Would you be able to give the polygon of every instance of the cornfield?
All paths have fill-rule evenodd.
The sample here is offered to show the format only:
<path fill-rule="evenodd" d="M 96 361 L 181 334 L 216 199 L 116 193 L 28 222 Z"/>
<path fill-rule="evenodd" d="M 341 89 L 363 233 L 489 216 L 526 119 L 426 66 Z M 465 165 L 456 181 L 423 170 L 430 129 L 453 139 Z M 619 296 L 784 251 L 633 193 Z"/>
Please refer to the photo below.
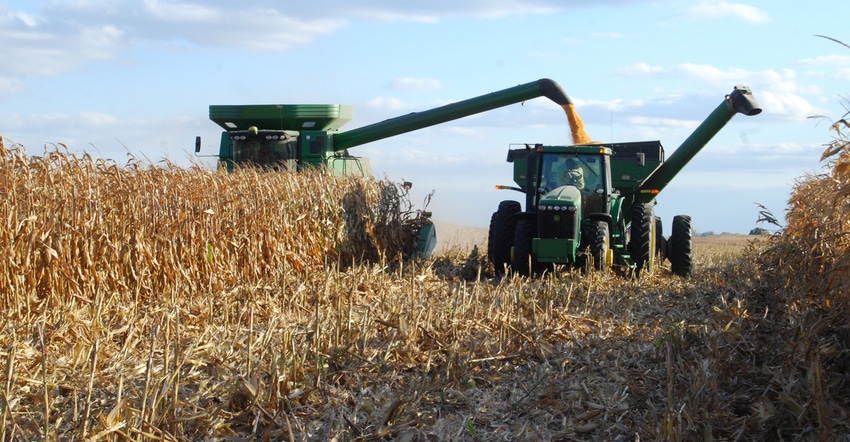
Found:
<path fill-rule="evenodd" d="M 319 172 L 301 175 L 243 170 L 230 174 L 141 163 L 133 159 L 124 165 L 69 153 L 61 146 L 36 158 L 17 145 L 0 149 L 0 244 L 7 258 L 0 265 L 0 299 L 5 320 L 0 330 L 0 440 L 583 440 L 732 440 L 839 439 L 848 435 L 846 370 L 850 365 L 846 332 L 846 279 L 822 277 L 847 268 L 839 205 L 806 204 L 807 198 L 831 199 L 846 184 L 798 186 L 783 234 L 742 245 L 697 249 L 695 277 L 681 280 L 661 266 L 638 280 L 558 269 L 539 278 L 497 277 L 477 249 L 453 249 L 427 262 L 411 258 L 409 220 L 419 216 L 404 204 L 403 189 L 385 181 L 340 179 Z M 829 210 L 816 215 L 818 236 L 805 244 L 804 211 Z M 819 177 L 838 184 L 838 176 Z"/>

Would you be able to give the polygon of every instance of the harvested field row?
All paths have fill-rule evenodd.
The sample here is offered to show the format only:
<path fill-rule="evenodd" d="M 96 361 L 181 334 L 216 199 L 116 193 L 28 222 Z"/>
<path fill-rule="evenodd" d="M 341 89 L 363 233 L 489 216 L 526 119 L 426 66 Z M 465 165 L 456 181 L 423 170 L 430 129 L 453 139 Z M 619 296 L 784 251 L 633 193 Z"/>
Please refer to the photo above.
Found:
<path fill-rule="evenodd" d="M 361 231 L 375 248 L 374 258 L 348 265 L 334 246 L 351 240 L 339 186 L 323 175 L 292 176 L 264 173 L 219 174 L 166 167 L 115 167 L 56 151 L 39 159 L 9 148 L 0 165 L 3 200 L 0 239 L 10 257 L 2 267 L 4 324 L 0 330 L 0 436 L 5 440 L 57 439 L 276 440 L 687 440 L 839 439 L 850 433 L 846 412 L 848 345 L 836 323 L 813 325 L 816 309 L 788 298 L 780 264 L 763 261 L 778 245 L 770 241 L 746 248 L 697 253 L 695 277 L 681 280 L 662 267 L 638 281 L 598 273 L 560 272 L 535 279 L 495 278 L 477 250 L 445 254 L 431 261 L 392 260 L 375 226 Z M 378 225 L 366 215 L 364 225 Z"/>

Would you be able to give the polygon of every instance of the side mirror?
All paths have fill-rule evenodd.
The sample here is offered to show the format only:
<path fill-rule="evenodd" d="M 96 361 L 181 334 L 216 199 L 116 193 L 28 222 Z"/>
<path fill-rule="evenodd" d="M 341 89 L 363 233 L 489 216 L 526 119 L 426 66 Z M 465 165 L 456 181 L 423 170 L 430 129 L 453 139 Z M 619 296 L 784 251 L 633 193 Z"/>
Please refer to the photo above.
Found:
<path fill-rule="evenodd" d="M 201 149 L 201 138 L 200 136 L 196 136 L 195 143 L 195 153 L 199 153 Z"/>
<path fill-rule="evenodd" d="M 636 165 L 640 167 L 646 166 L 645 165 L 645 154 L 642 152 L 638 152 L 635 159 L 636 161 Z"/>

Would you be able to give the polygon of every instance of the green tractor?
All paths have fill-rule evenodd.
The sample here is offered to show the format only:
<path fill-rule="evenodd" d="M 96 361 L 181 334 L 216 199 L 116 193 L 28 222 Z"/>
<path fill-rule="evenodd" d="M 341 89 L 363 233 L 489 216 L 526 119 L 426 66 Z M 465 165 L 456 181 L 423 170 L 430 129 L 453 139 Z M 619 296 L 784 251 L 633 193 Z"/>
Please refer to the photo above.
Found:
<path fill-rule="evenodd" d="M 738 85 L 665 162 L 662 144 L 656 141 L 592 144 L 565 146 L 526 145 L 508 150 L 507 161 L 514 164 L 514 186 L 497 186 L 497 188 L 517 190 L 525 194 L 525 211 L 519 202 L 510 200 L 502 201 L 490 221 L 488 240 L 488 257 L 499 274 L 509 271 L 525 275 L 545 270 L 557 264 L 571 266 L 590 267 L 600 270 L 612 268 L 637 275 L 653 268 L 657 258 L 669 260 L 674 274 L 686 277 L 693 273 L 693 246 L 691 217 L 682 215 L 673 218 L 671 237 L 665 238 L 662 233 L 662 222 L 654 215 L 655 197 L 735 114 L 756 115 L 762 112 L 748 88 Z"/>

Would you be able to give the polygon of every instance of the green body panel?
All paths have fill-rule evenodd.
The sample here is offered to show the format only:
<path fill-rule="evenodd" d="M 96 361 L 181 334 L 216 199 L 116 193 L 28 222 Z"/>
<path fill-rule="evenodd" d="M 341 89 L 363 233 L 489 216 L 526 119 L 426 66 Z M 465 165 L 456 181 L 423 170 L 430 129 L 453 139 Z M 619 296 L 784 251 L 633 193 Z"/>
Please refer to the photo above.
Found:
<path fill-rule="evenodd" d="M 219 160 L 218 165 L 220 169 L 225 168 L 228 172 L 232 172 L 234 167 L 233 156 L 233 144 L 230 138 L 230 132 L 222 132 L 221 136 L 219 154 L 218 153 Z"/>
<path fill-rule="evenodd" d="M 368 158 L 349 156 L 335 156 L 327 159 L 327 164 L 334 172 L 335 176 L 372 176 L 372 172 L 370 160 Z"/>
<path fill-rule="evenodd" d="M 537 262 L 561 264 L 575 264 L 579 245 L 579 241 L 572 239 L 554 239 L 532 238 L 532 253 L 536 258 Z"/>
<path fill-rule="evenodd" d="M 353 111 L 351 106 L 332 104 L 272 104 L 268 105 L 209 105 L 209 118 L 227 131 L 246 130 L 253 126 L 263 130 L 296 130 L 333 131 L 337 130 L 352 119 Z"/>
<path fill-rule="evenodd" d="M 422 257 L 427 258 L 430 256 L 437 244 L 436 230 L 433 223 L 422 223 L 417 240 L 417 248 L 418 252 Z"/>
<path fill-rule="evenodd" d="M 629 222 L 626 217 L 623 211 L 625 199 L 622 195 L 615 195 L 611 200 L 610 211 L 612 222 L 610 230 L 611 237 L 610 246 L 614 253 L 614 263 L 620 266 L 633 269 L 634 263 L 629 253 L 627 245 L 629 237 L 626 230 Z"/>
<path fill-rule="evenodd" d="M 645 141 L 643 142 L 613 143 L 604 144 L 614 152 L 611 158 L 612 182 L 613 187 L 622 193 L 631 193 L 664 162 L 664 150 L 659 141 Z"/>
<path fill-rule="evenodd" d="M 576 206 L 581 204 L 582 200 L 581 192 L 575 186 L 561 186 L 541 196 L 539 200 L 539 204 L 568 205 Z"/>

